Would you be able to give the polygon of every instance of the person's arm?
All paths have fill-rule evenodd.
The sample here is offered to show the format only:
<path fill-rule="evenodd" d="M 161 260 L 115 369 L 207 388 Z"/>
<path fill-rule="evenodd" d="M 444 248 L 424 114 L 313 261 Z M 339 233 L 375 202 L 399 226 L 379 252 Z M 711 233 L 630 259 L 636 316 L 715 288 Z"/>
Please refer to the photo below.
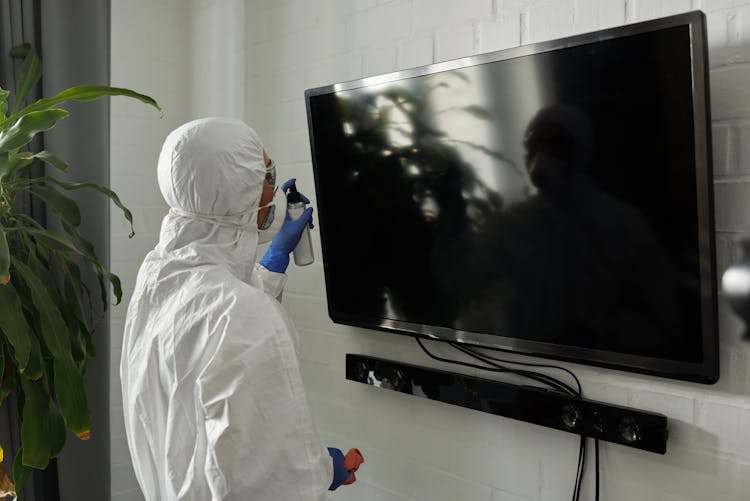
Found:
<path fill-rule="evenodd" d="M 273 297 L 280 301 L 286 279 L 285 273 L 290 261 L 289 255 L 297 245 L 306 228 L 312 228 L 312 208 L 308 207 L 299 218 L 294 220 L 290 219 L 288 213 L 284 215 L 285 219 L 279 233 L 275 236 L 267 250 L 255 267 L 253 284 L 261 288 Z M 285 191 L 294 183 L 296 179 L 290 179 L 283 184 L 281 189 Z M 309 203 L 309 199 L 300 193 L 303 202 Z"/>
<path fill-rule="evenodd" d="M 307 207 L 302 214 L 296 219 L 292 220 L 289 216 L 288 210 L 283 216 L 284 222 L 278 233 L 273 239 L 268 249 L 260 261 L 261 265 L 268 270 L 277 273 L 285 273 L 290 261 L 289 255 L 298 244 L 304 230 L 313 227 L 312 220 L 313 208 Z M 285 193 L 295 183 L 296 179 L 289 179 L 280 187 Z M 303 194 L 298 194 L 305 203 L 311 202 Z M 282 217 L 279 213 L 276 217 Z"/>
<path fill-rule="evenodd" d="M 260 263 L 256 263 L 251 282 L 255 286 L 259 288 L 280 302 L 281 298 L 287 279 L 287 275 L 283 273 L 274 272 L 268 269 Z"/>

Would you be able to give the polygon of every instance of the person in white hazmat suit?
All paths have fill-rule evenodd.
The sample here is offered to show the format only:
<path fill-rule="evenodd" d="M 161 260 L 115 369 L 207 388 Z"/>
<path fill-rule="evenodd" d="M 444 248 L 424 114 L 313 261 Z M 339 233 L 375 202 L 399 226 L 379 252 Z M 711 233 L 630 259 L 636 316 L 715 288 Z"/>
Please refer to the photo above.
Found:
<path fill-rule="evenodd" d="M 167 136 L 158 161 L 158 183 L 170 210 L 162 222 L 160 241 L 142 263 L 127 314 L 120 369 L 127 440 L 136 476 L 147 501 L 191 500 L 234 501 L 321 501 L 327 491 L 354 481 L 354 472 L 363 459 L 354 448 L 345 457 L 340 450 L 323 448 L 313 425 L 300 374 L 296 352 L 297 332 L 279 300 L 285 283 L 289 255 L 312 220 L 312 207 L 294 222 L 286 216 L 285 192 L 292 180 L 277 190 L 274 163 L 269 159 L 256 132 L 238 119 L 208 118 L 186 123 Z M 255 261 L 258 244 L 274 239 L 258 265 Z"/>

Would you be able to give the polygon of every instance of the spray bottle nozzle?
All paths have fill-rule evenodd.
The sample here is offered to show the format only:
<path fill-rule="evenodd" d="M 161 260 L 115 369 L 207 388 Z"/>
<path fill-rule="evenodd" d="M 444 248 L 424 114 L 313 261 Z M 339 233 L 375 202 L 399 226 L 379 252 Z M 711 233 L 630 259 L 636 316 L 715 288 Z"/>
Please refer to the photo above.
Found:
<path fill-rule="evenodd" d="M 296 187 L 296 183 L 290 185 L 289 189 L 289 193 L 287 195 L 287 203 L 298 203 L 302 202 L 302 199 Z"/>

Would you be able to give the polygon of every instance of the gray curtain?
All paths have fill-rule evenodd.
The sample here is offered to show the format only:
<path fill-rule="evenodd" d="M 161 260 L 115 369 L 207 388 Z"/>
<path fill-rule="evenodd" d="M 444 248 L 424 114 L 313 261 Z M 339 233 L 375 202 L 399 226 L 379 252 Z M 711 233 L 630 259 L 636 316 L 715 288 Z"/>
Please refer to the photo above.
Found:
<path fill-rule="evenodd" d="M 66 88 L 79 85 L 110 85 L 110 0 L 40 0 L 41 7 L 43 83 L 45 96 L 56 94 Z M 76 440 L 71 434 L 57 461 L 60 501 L 106 501 L 110 499 L 110 460 L 109 395 L 110 363 L 109 314 L 103 314 L 100 303 L 94 302 L 94 341 L 98 355 L 89 361 L 84 379 L 92 421 L 91 438 L 87 441 Z M 50 169 L 49 175 L 62 177 L 69 182 L 90 182 L 109 186 L 109 99 L 103 99 L 92 102 L 71 102 L 64 105 L 71 115 L 45 134 L 45 148 L 64 158 L 71 166 L 70 173 L 63 175 Z M 86 189 L 66 193 L 77 202 L 82 213 L 81 233 L 92 243 L 103 266 L 109 269 L 109 200 L 100 194 Z M 83 279 L 91 291 L 99 290 L 95 274 L 84 272 Z M 50 217 L 48 223 L 52 228 L 57 222 L 57 217 Z"/>

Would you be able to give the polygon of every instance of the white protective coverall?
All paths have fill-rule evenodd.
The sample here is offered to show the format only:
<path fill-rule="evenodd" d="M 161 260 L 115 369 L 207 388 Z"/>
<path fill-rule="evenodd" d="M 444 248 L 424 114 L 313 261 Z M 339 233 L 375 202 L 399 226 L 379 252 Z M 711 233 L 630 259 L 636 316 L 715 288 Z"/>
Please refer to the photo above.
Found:
<path fill-rule="evenodd" d="M 287 313 L 275 298 L 280 297 L 286 277 L 255 264 L 258 241 L 257 214 L 265 172 L 261 141 L 254 131 L 241 121 L 223 117 L 191 121 L 172 132 L 166 139 L 158 161 L 158 184 L 171 210 L 163 221 L 158 245 L 146 257 L 140 269 L 126 319 L 120 369 L 127 440 L 136 476 L 147 501 L 191 500 L 316 501 L 324 499 L 333 475 L 331 458 L 314 428 L 302 383 L 296 353 L 297 334 Z"/>

